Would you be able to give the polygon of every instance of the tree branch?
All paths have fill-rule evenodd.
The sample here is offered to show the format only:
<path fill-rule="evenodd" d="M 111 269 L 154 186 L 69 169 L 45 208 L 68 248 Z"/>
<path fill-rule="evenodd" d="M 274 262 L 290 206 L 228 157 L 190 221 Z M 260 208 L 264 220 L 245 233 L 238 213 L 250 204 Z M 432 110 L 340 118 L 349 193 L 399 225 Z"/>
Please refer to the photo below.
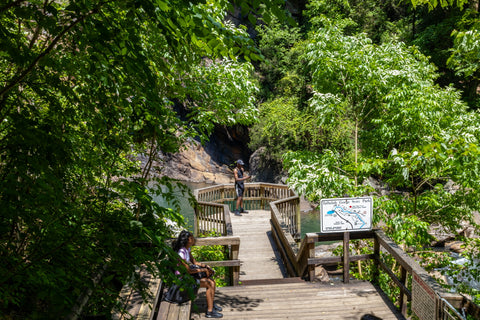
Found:
<path fill-rule="evenodd" d="M 53 50 L 57 44 L 63 37 L 66 34 L 74 28 L 78 24 L 83 21 L 90 16 L 98 12 L 100 7 L 105 3 L 100 3 L 96 8 L 89 11 L 86 15 L 82 16 L 70 25 L 63 29 L 63 31 L 55 37 L 48 47 L 33 60 L 30 64 L 19 76 L 15 78 L 0 91 L 0 112 L 2 112 L 7 95 L 9 91 L 20 83 L 28 74 L 32 72 L 39 62 Z"/>
<path fill-rule="evenodd" d="M 21 4 L 23 2 L 27 2 L 24 0 L 17 0 L 5 5 L 5 6 L 0 8 L 0 13 L 2 13 L 6 11 L 15 6 L 17 6 Z"/>

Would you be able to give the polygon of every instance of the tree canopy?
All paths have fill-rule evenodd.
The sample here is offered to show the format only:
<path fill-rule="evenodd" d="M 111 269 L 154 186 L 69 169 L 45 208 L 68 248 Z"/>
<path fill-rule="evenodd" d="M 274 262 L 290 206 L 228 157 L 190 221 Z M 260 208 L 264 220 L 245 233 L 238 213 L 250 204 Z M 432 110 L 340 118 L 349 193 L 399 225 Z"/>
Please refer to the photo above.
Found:
<path fill-rule="evenodd" d="M 264 147 L 265 155 L 282 162 L 289 173 L 289 184 L 314 202 L 323 197 L 374 194 L 377 220 L 383 219 L 389 236 L 413 249 L 432 240 L 427 232 L 430 223 L 440 223 L 444 228 L 455 229 L 477 209 L 480 186 L 479 121 L 478 0 L 346 1 L 309 0 L 300 15 L 305 22 L 293 27 L 284 21 L 289 20 L 281 0 L 148 0 L 102 1 L 8 0 L 0 3 L 0 262 L 0 318 L 76 318 L 82 314 L 107 314 L 114 306 L 119 287 L 129 279 L 139 265 L 169 280 L 172 251 L 164 242 L 172 235 L 171 225 L 184 223 L 173 197 L 173 182 L 167 178 L 156 178 L 158 153 L 180 151 L 185 141 L 194 138 L 207 139 L 215 125 L 252 125 L 252 148 Z M 256 29 L 257 37 L 253 41 L 244 25 L 236 25 L 225 17 L 235 10 Z M 151 197 L 160 193 L 174 204 L 170 207 L 159 206 Z M 478 258 L 478 244 L 472 241 L 468 254 L 471 262 Z M 374 178 L 389 192 L 375 191 L 370 182 Z"/>
<path fill-rule="evenodd" d="M 253 97 L 257 89 L 250 62 L 260 57 L 244 27 L 235 25 L 225 19 L 227 10 L 233 10 L 233 4 L 226 1 L 141 0 L 137 1 L 35 1 L 11 0 L 0 3 L 0 172 L 1 178 L 0 213 L 0 318 L 13 318 L 75 318 L 81 314 L 106 314 L 112 308 L 120 285 L 131 277 L 136 266 L 146 265 L 150 270 L 166 276 L 170 251 L 164 240 L 172 236 L 169 225 L 172 221 L 182 224 L 183 219 L 176 208 L 162 208 L 151 199 L 154 193 L 163 193 L 166 198 L 172 198 L 172 184 L 167 178 L 157 179 L 153 189 L 151 181 L 155 157 L 160 152 L 177 152 L 188 137 L 200 136 L 206 139 L 214 124 L 251 124 L 256 114 Z M 276 0 L 268 1 L 238 1 L 241 10 L 253 22 L 258 17 L 285 16 Z M 179 105 L 188 110 L 189 116 L 183 119 L 176 111 Z"/>
<path fill-rule="evenodd" d="M 297 42 L 277 42 L 287 53 L 280 57 L 265 55 L 267 65 L 271 61 L 271 68 L 262 69 L 265 78 L 276 79 L 269 88 L 282 88 L 260 105 L 260 121 L 253 126 L 252 146 L 266 146 L 264 154 L 278 156 L 288 174 L 287 184 L 316 204 L 323 198 L 371 195 L 374 199 L 374 220 L 398 243 L 414 253 L 433 242 L 432 227 L 454 233 L 465 228 L 465 222 L 478 228 L 472 221 L 473 214 L 478 211 L 480 130 L 478 108 L 478 1 L 340 1 L 311 0 L 307 2 Z M 469 274 L 478 281 L 477 272 L 479 257 L 474 241 L 469 241 L 464 253 L 469 259 L 468 267 L 463 268 L 461 274 Z M 267 25 L 259 34 L 268 41 L 259 41 L 260 50 L 268 46 L 277 29 L 288 34 L 288 26 Z M 428 268 L 444 266 L 447 259 L 438 257 Z M 461 286 L 461 290 L 479 298 L 478 289 Z M 280 67 L 285 65 L 301 66 L 282 73 Z M 309 138 L 298 140 L 307 132 Z M 292 29 L 291 34 L 297 34 L 297 29 Z M 283 106 L 285 113 L 278 111 Z"/>

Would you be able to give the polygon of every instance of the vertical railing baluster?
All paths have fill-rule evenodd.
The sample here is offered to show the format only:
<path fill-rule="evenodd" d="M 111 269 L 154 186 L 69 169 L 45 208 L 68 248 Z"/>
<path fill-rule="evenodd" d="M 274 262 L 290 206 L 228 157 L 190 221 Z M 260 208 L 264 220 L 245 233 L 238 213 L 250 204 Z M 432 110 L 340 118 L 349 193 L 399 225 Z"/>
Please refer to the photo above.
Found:
<path fill-rule="evenodd" d="M 400 286 L 400 294 L 399 301 L 399 305 L 402 315 L 406 316 L 407 308 L 407 304 L 405 298 L 405 291 L 402 286 L 401 288 Z M 403 266 L 400 265 L 400 271 L 401 273 L 400 278 L 400 282 L 404 285 L 406 286 L 407 271 L 406 270 Z"/>

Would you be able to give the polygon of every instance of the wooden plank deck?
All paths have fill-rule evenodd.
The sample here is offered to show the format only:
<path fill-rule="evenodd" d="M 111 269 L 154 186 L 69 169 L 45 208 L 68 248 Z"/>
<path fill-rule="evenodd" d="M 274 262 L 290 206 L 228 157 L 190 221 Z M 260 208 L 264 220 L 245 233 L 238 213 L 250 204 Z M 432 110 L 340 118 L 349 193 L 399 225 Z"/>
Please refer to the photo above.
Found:
<path fill-rule="evenodd" d="M 233 236 L 240 236 L 240 240 L 239 259 L 241 260 L 240 273 L 240 282 L 244 281 L 262 279 L 274 279 L 283 278 L 286 274 L 279 253 L 271 236 L 270 211 L 264 210 L 251 210 L 241 216 L 236 216 L 232 213 L 230 214 L 232 223 Z"/>
<path fill-rule="evenodd" d="M 224 319 L 234 320 L 245 319 L 266 319 L 270 320 L 281 319 L 308 319 L 331 320 L 336 319 L 359 320 L 368 315 L 373 315 L 384 320 L 398 320 L 405 319 L 391 304 L 388 300 L 383 298 L 381 292 L 368 282 L 355 281 L 348 284 L 339 283 L 334 285 L 308 282 L 262 285 L 254 285 L 218 288 L 216 294 L 216 301 L 223 309 Z M 202 288 L 192 307 L 192 319 L 204 319 L 206 307 L 205 292 Z"/>
<path fill-rule="evenodd" d="M 262 210 L 252 210 L 242 216 L 231 215 L 233 235 L 240 237 L 239 259 L 241 260 L 240 275 L 241 286 L 216 288 L 215 302 L 223 307 L 224 319 L 234 320 L 245 319 L 266 319 L 270 320 L 283 319 L 355 320 L 372 319 L 366 316 L 371 315 L 384 320 L 400 320 L 405 319 L 384 295 L 381 291 L 368 282 L 358 281 L 352 281 L 348 284 L 331 282 L 327 284 L 306 282 L 298 278 L 287 278 L 281 259 L 271 235 L 270 211 Z M 206 306 L 205 289 L 201 289 L 192 306 L 191 319 L 205 319 Z"/>

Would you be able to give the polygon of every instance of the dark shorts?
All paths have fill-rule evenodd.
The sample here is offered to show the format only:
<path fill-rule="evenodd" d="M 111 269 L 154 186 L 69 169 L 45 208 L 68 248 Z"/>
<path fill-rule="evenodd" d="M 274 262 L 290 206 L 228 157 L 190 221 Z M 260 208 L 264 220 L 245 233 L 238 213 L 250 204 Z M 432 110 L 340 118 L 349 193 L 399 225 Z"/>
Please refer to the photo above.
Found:
<path fill-rule="evenodd" d="M 245 188 L 242 188 L 237 185 L 235 187 L 236 195 L 237 199 L 239 197 L 243 197 L 244 189 Z"/>

